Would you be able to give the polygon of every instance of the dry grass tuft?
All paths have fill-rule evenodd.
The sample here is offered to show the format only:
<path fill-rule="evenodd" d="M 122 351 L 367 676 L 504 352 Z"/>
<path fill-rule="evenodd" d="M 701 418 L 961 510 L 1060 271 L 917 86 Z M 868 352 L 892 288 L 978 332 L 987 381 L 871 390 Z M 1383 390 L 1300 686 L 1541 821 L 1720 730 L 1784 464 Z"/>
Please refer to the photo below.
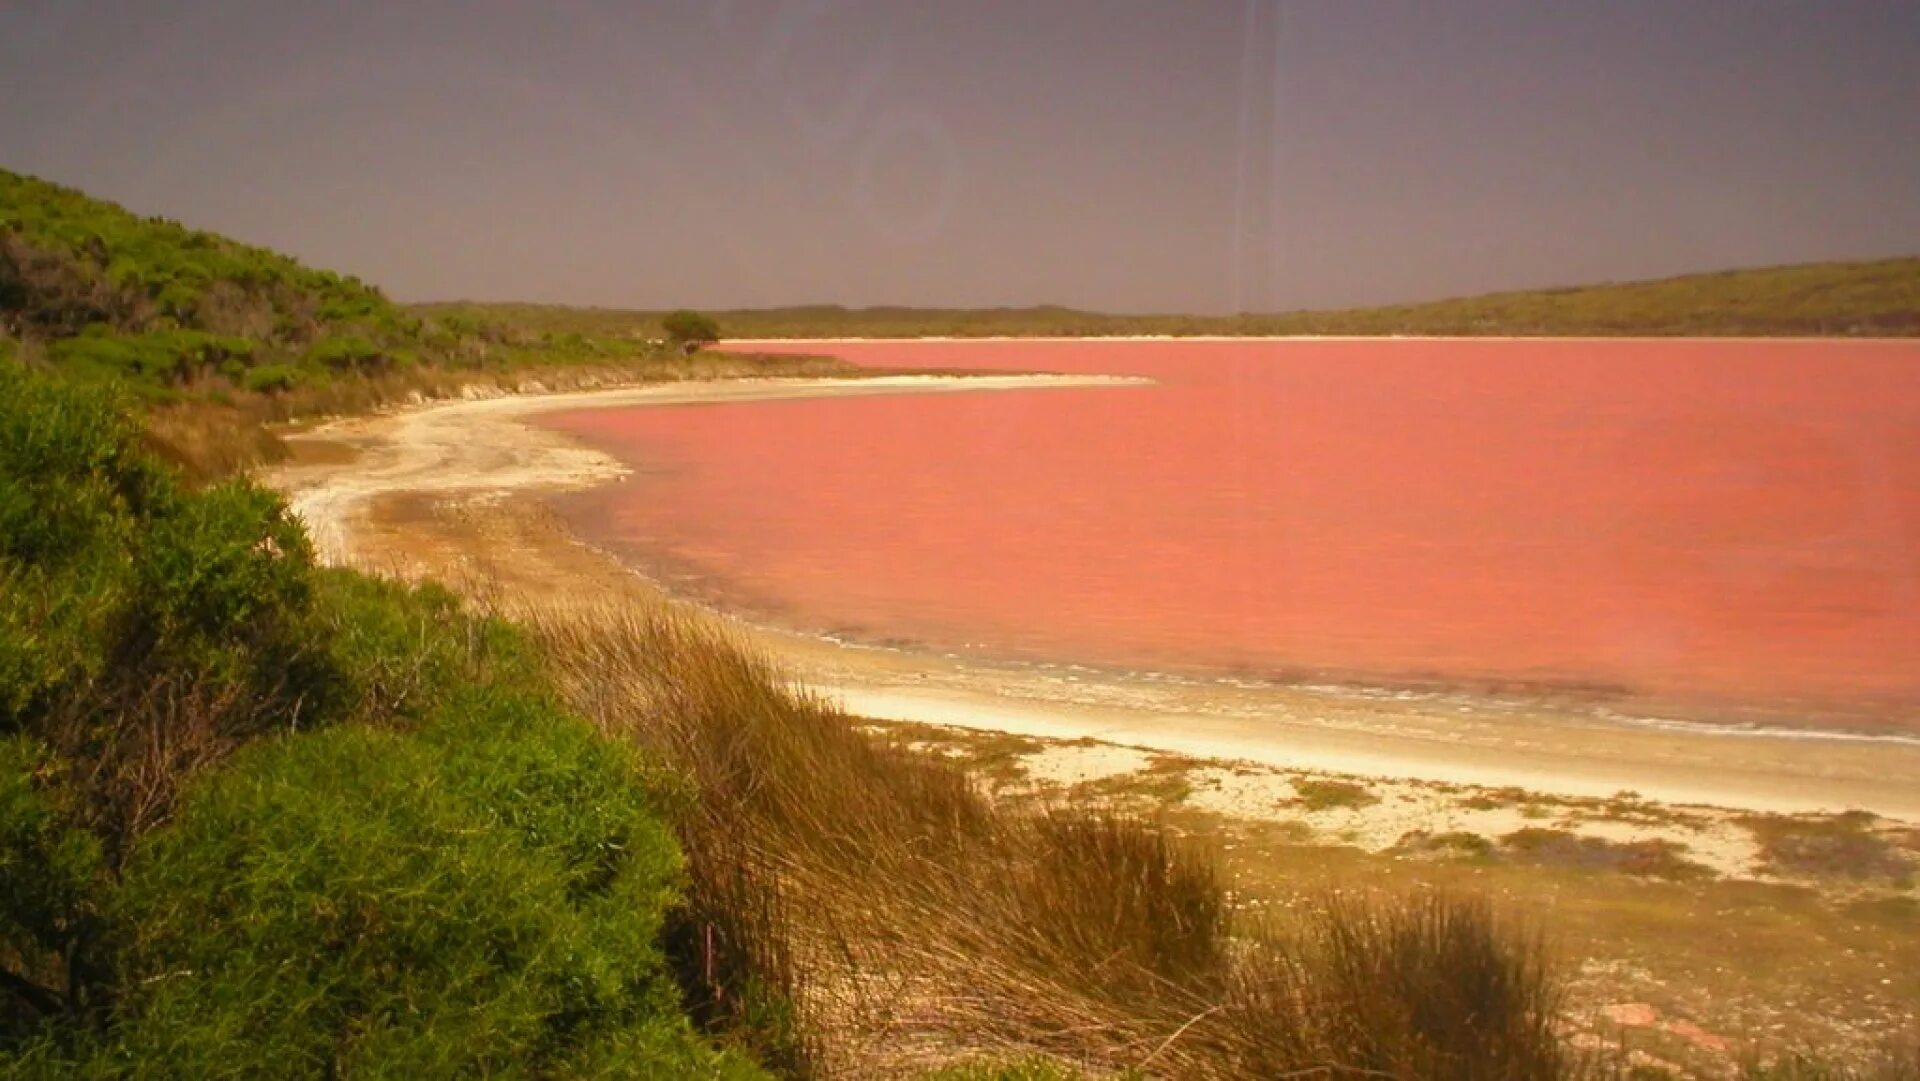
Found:
<path fill-rule="evenodd" d="M 682 832 L 692 882 L 673 945 L 692 1007 L 704 1024 L 752 1045 L 789 1076 L 895 1077 L 980 1054 L 1011 1060 L 1038 1053 L 1101 1074 L 1130 1069 L 1164 1077 L 1547 1078 L 1570 1076 L 1551 1031 L 1559 1000 L 1537 943 L 1504 927 L 1482 903 L 1435 895 L 1399 901 L 1329 901 L 1295 924 L 1230 931 L 1235 919 L 1215 860 L 1155 823 L 1109 810 L 995 808 L 958 765 L 870 737 L 828 704 L 789 688 L 770 664 L 715 627 L 672 612 L 533 610 L 518 613 L 535 627 L 562 692 L 607 733 L 641 741 L 691 780 Z"/>

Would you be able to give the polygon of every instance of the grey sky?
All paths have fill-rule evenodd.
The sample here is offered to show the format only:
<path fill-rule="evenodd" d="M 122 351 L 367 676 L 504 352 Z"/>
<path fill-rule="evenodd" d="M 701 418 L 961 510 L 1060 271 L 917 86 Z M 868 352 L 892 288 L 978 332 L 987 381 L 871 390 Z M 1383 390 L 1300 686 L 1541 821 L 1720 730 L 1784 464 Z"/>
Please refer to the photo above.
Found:
<path fill-rule="evenodd" d="M 980 305 L 1054 302 L 1101 309 L 1218 311 L 1373 303 L 1755 264 L 1920 253 L 1920 3 L 1885 1 L 1225 0 L 1189 3 L 804 0 L 682 3 L 212 0 L 0 0 L 0 163 L 377 281 L 400 299 L 518 299 L 625 306 L 733 306 L 814 302 Z"/>

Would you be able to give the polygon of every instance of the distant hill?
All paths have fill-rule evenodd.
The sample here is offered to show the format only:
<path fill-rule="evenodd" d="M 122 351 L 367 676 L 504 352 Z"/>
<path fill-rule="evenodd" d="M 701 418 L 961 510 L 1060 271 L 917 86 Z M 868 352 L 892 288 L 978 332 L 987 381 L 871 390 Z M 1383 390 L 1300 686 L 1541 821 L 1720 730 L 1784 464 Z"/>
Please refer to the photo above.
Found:
<path fill-rule="evenodd" d="M 1681 276 L 1652 281 L 1513 292 L 1386 307 L 1213 317 L 1173 315 L 1112 315 L 1052 306 L 982 309 L 810 306 L 713 312 L 727 337 L 752 338 L 1177 335 L 1750 336 L 1909 336 L 1920 334 L 1920 257 L 1866 262 L 1812 264 Z M 418 312 L 492 318 L 519 326 L 599 334 L 657 334 L 660 312 L 496 304 L 457 303 L 416 306 Z"/>
<path fill-rule="evenodd" d="M 355 278 L 308 267 L 289 257 L 162 218 L 148 218 L 55 184 L 0 169 L 0 340 L 68 375 L 118 379 L 146 397 L 168 398 L 192 391 L 273 394 L 402 375 L 413 369 L 497 368 L 536 363 L 627 361 L 650 353 L 650 344 L 636 339 L 588 340 L 576 334 L 545 335 L 477 318 L 434 318 L 397 306 L 374 287 Z"/>
<path fill-rule="evenodd" d="M 22 340 L 42 342 L 53 361 L 71 371 L 122 375 L 143 386 L 180 384 L 217 375 L 261 389 L 343 371 L 371 372 L 406 366 L 452 343 L 437 340 L 421 318 L 396 306 L 373 287 L 352 278 L 309 268 L 285 256 L 158 218 L 144 218 L 74 190 L 0 170 L 0 330 Z"/>
<path fill-rule="evenodd" d="M 286 453 L 265 424 L 304 416 L 359 412 L 397 401 L 460 393 L 476 385 L 582 387 L 617 382 L 766 374 L 851 375 L 850 365 L 821 358 L 762 358 L 707 351 L 691 357 L 645 333 L 584 334 L 568 329 L 546 331 L 536 319 L 517 325 L 485 313 L 429 314 L 405 309 L 357 278 L 311 268 L 281 254 L 159 218 L 147 218 L 65 187 L 0 169 L 0 376 L 21 365 L 79 382 L 115 383 L 139 404 L 148 444 L 197 479 L 224 476 Z"/>

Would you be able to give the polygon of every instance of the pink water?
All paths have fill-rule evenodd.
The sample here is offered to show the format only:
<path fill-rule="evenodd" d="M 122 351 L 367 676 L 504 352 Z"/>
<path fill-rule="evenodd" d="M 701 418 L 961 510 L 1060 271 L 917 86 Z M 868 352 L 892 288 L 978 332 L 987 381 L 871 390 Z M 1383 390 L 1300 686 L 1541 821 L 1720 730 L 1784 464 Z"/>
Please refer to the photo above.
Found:
<path fill-rule="evenodd" d="M 798 629 L 998 656 L 1160 669 L 1399 682 L 1411 679 L 1605 686 L 1671 702 L 1773 707 L 1790 716 L 1863 716 L 1920 727 L 1920 343 L 1332 342 L 857 342 L 811 347 L 867 364 L 1146 374 L 1158 385 L 833 399 L 578 412 L 550 421 L 639 466 L 633 480 L 568 502 L 574 523 L 682 587 Z"/>

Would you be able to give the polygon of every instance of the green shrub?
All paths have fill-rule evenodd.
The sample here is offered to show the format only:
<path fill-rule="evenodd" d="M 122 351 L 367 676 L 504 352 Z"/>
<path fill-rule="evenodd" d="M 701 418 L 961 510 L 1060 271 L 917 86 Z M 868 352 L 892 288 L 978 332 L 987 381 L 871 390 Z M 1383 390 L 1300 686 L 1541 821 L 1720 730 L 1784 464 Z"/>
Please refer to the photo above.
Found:
<path fill-rule="evenodd" d="M 0 370 L 0 730 L 10 730 L 43 710 L 54 693 L 85 684 L 105 670 L 129 591 L 131 552 L 141 517 L 171 511 L 180 498 L 172 483 L 139 452 L 137 428 L 107 393 L 62 386 L 8 367 Z"/>
<path fill-rule="evenodd" d="M 0 943 L 21 980 L 13 995 L 0 997 L 0 1045 L 33 1032 L 42 1016 L 68 1008 L 72 988 L 66 968 L 72 942 L 97 930 L 94 903 L 102 869 L 101 847 L 91 835 L 72 826 L 57 783 L 58 765 L 44 746 L 23 735 L 0 737 Z"/>
<path fill-rule="evenodd" d="M 271 1069 L 296 1076 L 762 1076 L 746 1059 L 705 1045 L 684 1012 L 660 942 L 681 881 L 680 855 L 660 803 L 666 788 L 626 744 L 607 740 L 555 704 L 539 659 L 508 624 L 465 615 L 449 592 L 315 570 L 306 538 L 273 494 L 241 481 L 188 491 L 153 463 L 111 391 L 72 385 L 0 368 L 0 889 L 0 1075 L 235 1076 Z"/>
<path fill-rule="evenodd" d="M 253 393 L 282 393 L 292 389 L 300 383 L 300 370 L 292 365 L 276 364 L 266 364 L 248 369 L 241 375 L 239 381 L 242 388 Z"/>
<path fill-rule="evenodd" d="M 176 386 L 203 376 L 227 371 L 254 355 L 254 344 L 242 338 L 229 338 L 188 330 L 171 330 L 135 335 L 118 334 L 98 324 L 79 335 L 54 342 L 49 348 L 50 358 L 65 370 L 78 375 L 129 380 L 138 385 Z"/>
<path fill-rule="evenodd" d="M 719 324 L 709 316 L 694 311 L 682 309 L 671 312 L 661 318 L 661 327 L 666 334 L 669 342 L 685 351 L 690 351 L 718 340 L 720 336 Z"/>
<path fill-rule="evenodd" d="M 319 693 L 328 679 L 307 647 L 313 570 L 310 546 L 275 494 L 239 480 L 198 493 L 185 492 L 143 451 L 140 430 L 108 392 L 76 387 L 9 369 L 0 371 L 0 677 L 0 724 L 50 734 L 52 727 L 110 711 L 125 696 L 149 693 L 163 684 L 250 692 L 264 705 L 292 706 Z"/>
<path fill-rule="evenodd" d="M 388 358 L 381 348 L 363 338 L 351 337 L 325 338 L 315 342 L 307 349 L 306 358 L 308 362 L 334 372 L 368 374 L 384 370 L 389 364 Z"/>
<path fill-rule="evenodd" d="M 678 854 L 635 758 L 535 696 L 478 689 L 449 701 L 417 736 L 348 726 L 260 746 L 214 776 L 132 860 L 112 909 L 122 937 L 119 1016 L 93 1061 L 127 1068 L 164 1062 L 180 1076 L 235 1076 L 265 1062 L 292 1076 L 449 1077 L 499 1073 L 572 1076 L 756 1076 L 748 1066 L 702 1047 L 677 1007 L 677 994 L 655 944 L 679 874 Z"/>

